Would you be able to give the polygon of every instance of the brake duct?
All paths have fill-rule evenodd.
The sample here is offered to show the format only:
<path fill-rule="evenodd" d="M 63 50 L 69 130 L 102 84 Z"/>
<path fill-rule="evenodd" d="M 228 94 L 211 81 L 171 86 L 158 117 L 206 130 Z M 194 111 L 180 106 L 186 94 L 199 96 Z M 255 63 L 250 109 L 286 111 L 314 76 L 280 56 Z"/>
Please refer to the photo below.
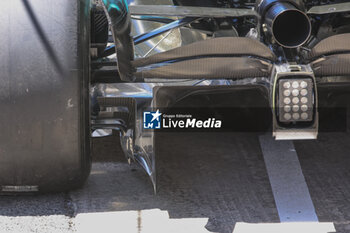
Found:
<path fill-rule="evenodd" d="M 311 24 L 309 19 L 305 12 L 305 7 L 302 0 L 258 0 L 256 3 L 256 10 L 261 17 L 262 30 L 267 37 L 271 38 L 270 42 L 275 42 L 280 45 L 286 48 L 295 48 L 299 47 L 305 43 L 310 36 L 311 32 Z"/>

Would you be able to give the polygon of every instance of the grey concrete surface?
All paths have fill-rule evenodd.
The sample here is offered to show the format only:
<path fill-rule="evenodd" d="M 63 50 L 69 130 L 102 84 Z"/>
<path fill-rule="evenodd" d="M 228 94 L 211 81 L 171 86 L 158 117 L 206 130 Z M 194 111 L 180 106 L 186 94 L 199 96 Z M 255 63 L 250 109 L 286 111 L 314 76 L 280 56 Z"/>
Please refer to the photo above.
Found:
<path fill-rule="evenodd" d="M 157 138 L 158 193 L 154 196 L 151 183 L 141 169 L 135 164 L 129 166 L 121 154 L 117 137 L 93 139 L 94 159 L 92 174 L 84 188 L 67 193 L 33 196 L 0 197 L 0 232 L 133 232 L 137 233 L 152 232 L 218 232 L 222 233 L 241 232 L 281 232 L 281 228 L 294 229 L 292 225 L 280 225 L 278 214 L 271 189 L 257 135 L 237 135 L 230 133 L 188 133 L 184 134 L 162 133 Z M 321 223 L 334 223 L 338 232 L 350 232 L 350 136 L 345 134 L 333 134 L 331 135 L 321 135 L 319 140 L 313 141 L 294 142 L 305 178 L 319 219 Z M 309 225 L 311 230 L 324 225 Z M 271 231 L 270 224 L 275 230 Z"/>

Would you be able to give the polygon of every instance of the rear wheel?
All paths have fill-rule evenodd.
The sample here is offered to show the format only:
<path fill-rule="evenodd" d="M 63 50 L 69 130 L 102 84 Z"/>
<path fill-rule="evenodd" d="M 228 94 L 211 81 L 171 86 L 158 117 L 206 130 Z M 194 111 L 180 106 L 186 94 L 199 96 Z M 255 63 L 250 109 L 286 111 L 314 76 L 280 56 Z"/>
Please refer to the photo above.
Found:
<path fill-rule="evenodd" d="M 88 0 L 80 0 L 76 1 L 68 0 L 13 0 L 9 1 L 0 1 L 0 43 L 2 47 L 0 54 L 0 130 L 0 191 L 59 191 L 71 189 L 81 186 L 89 174 L 91 166 L 90 147 L 89 108 L 89 19 L 90 4 Z"/>

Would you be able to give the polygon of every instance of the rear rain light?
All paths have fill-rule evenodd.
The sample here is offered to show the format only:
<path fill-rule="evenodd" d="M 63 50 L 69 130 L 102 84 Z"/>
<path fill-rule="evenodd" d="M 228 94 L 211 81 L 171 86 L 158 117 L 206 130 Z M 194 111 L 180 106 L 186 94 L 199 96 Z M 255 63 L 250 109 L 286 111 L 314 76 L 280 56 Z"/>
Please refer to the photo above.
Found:
<path fill-rule="evenodd" d="M 278 107 L 278 120 L 283 123 L 294 122 L 311 122 L 313 119 L 314 105 L 313 82 L 311 78 L 302 79 L 290 78 L 280 79 L 278 83 L 278 95 L 277 99 Z"/>

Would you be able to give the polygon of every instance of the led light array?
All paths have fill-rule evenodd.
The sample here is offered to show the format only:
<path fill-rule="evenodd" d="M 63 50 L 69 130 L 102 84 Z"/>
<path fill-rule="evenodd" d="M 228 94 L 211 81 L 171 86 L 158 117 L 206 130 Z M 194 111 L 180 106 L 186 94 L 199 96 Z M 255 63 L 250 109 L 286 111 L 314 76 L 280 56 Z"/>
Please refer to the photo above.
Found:
<path fill-rule="evenodd" d="M 313 117 L 313 107 L 314 103 L 313 96 L 313 84 L 312 79 L 280 79 L 279 82 L 279 101 L 278 99 L 279 121 L 282 122 L 308 122 L 312 121 Z"/>

